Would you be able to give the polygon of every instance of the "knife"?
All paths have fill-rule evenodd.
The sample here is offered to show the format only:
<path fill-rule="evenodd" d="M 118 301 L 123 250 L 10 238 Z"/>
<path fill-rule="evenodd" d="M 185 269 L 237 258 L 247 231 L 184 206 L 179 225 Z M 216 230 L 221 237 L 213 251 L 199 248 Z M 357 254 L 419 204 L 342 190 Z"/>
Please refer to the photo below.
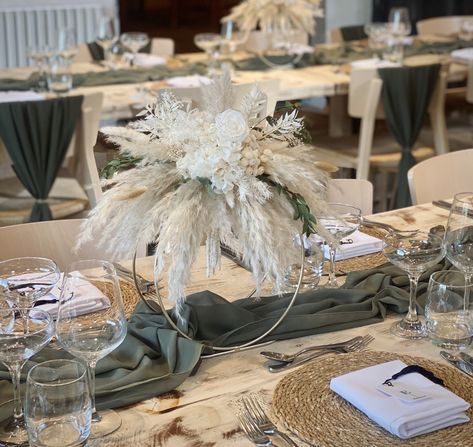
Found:
<path fill-rule="evenodd" d="M 464 361 L 460 358 L 449 353 L 445 351 L 440 351 L 440 355 L 452 365 L 464 373 L 472 378 L 473 378 L 473 367 L 466 362 Z"/>
<path fill-rule="evenodd" d="M 470 355 L 464 352 L 460 352 L 459 357 L 473 370 L 473 356 Z"/>

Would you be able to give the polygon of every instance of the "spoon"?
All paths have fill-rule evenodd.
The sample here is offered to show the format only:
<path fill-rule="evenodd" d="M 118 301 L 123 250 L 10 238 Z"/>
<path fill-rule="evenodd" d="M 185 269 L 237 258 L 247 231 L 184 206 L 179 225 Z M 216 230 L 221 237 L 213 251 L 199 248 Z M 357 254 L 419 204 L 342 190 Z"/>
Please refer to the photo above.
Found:
<path fill-rule="evenodd" d="M 275 361 L 281 363 L 291 363 L 299 356 L 307 352 L 321 350 L 340 348 L 348 347 L 362 339 L 360 335 L 347 341 L 336 343 L 323 345 L 319 345 L 311 347 L 305 348 L 293 354 L 286 354 L 277 352 L 267 351 L 260 352 L 260 354 L 271 361 Z"/>

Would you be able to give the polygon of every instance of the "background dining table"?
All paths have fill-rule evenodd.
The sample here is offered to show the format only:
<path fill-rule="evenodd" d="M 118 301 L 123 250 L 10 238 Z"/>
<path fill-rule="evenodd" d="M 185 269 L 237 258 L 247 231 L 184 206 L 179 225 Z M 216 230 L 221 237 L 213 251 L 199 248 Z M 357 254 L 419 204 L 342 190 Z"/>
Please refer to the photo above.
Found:
<path fill-rule="evenodd" d="M 248 446 L 252 445 L 240 429 L 236 416 L 235 401 L 247 392 L 259 392 L 267 402 L 271 401 L 273 390 L 284 375 L 291 372 L 270 373 L 265 366 L 265 359 L 259 354 L 261 347 L 254 348 L 203 360 L 196 373 L 188 378 L 181 386 L 170 392 L 120 410 L 123 421 L 122 427 L 115 433 L 104 439 L 88 442 L 90 447 L 106 446 L 123 447 L 133 445 L 144 447 L 205 447 Z M 407 340 L 396 338 L 388 331 L 393 320 L 400 315 L 390 314 L 384 322 L 352 329 L 275 342 L 269 346 L 270 350 L 288 353 L 313 345 L 345 340 L 358 335 L 372 334 L 375 339 L 368 349 L 425 357 L 445 364 L 439 354 L 440 348 L 434 346 L 428 339 L 418 340 Z M 214 277 L 206 278 L 205 263 L 203 255 L 196 264 L 192 272 L 192 285 L 188 292 L 209 289 L 231 300 L 246 296 L 252 288 L 251 274 L 227 258 L 222 258 L 222 268 Z M 428 204 L 368 216 L 372 220 L 390 224 L 399 229 L 429 229 L 437 225 L 446 224 L 448 211 Z M 152 279 L 152 258 L 143 258 L 138 261 L 138 270 L 145 277 Z M 304 446 L 302 442 L 298 441 L 299 445 Z"/>

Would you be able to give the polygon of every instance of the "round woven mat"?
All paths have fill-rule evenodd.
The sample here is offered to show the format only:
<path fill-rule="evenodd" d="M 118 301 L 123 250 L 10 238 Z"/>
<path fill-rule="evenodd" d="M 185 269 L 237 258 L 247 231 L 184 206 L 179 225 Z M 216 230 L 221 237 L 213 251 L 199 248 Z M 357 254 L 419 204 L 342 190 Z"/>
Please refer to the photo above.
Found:
<path fill-rule="evenodd" d="M 124 309 L 126 319 L 129 319 L 133 312 L 136 306 L 140 300 L 140 296 L 134 284 L 126 281 L 121 280 L 119 281 Z M 94 285 L 101 290 L 103 294 L 113 301 L 113 293 L 109 290 L 109 286 L 110 285 L 96 282 Z"/>
<path fill-rule="evenodd" d="M 316 360 L 288 375 L 279 382 L 274 393 L 272 404 L 274 413 L 282 425 L 308 443 L 318 447 L 371 447 L 414 446 L 419 447 L 450 446 L 460 447 L 473 445 L 473 421 L 406 440 L 402 440 L 392 435 L 373 422 L 365 415 L 345 400 L 329 389 L 330 380 L 334 377 L 362 368 L 397 359 L 409 364 L 418 364 L 434 372 L 434 374 L 443 379 L 447 388 L 468 402 L 473 403 L 473 381 L 452 367 L 422 358 L 401 355 L 385 352 L 368 351 L 327 357 Z M 470 407 L 466 414 L 472 419 L 473 411 Z"/>
<path fill-rule="evenodd" d="M 335 265 L 337 273 L 341 274 L 345 274 L 356 271 L 365 270 L 377 267 L 388 262 L 382 252 L 377 252 L 372 254 L 350 258 L 345 260 L 336 261 Z M 361 227 L 360 231 L 383 240 L 387 232 L 377 229 L 365 227 Z M 329 272 L 329 262 L 326 260 L 324 267 L 325 272 Z"/>

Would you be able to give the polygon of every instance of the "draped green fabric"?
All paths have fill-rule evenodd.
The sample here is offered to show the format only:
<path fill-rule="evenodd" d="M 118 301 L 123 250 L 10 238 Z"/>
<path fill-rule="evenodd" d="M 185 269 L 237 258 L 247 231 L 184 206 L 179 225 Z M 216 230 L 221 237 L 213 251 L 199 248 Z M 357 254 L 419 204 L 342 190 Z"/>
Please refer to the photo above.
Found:
<path fill-rule="evenodd" d="M 94 61 L 102 61 L 105 59 L 104 56 L 104 52 L 103 47 L 96 42 L 88 42 L 87 45 L 89 52 L 91 56 Z M 151 50 L 151 41 L 145 46 L 138 51 L 141 53 L 147 53 L 149 54 Z M 120 45 L 120 53 L 125 51 L 125 50 L 121 44 Z"/>
<path fill-rule="evenodd" d="M 345 26 L 340 28 L 341 36 L 342 34 L 343 41 L 353 41 L 365 39 L 368 37 L 364 30 L 364 25 L 354 25 L 352 26 Z"/>
<path fill-rule="evenodd" d="M 35 221 L 51 220 L 51 211 L 46 201 L 65 156 L 81 113 L 82 95 L 41 101 L 35 101 L 0 103 L 0 138 L 3 142 L 12 161 L 12 166 L 18 178 L 33 197 L 37 200 L 33 207 L 30 220 Z"/>
<path fill-rule="evenodd" d="M 402 148 L 402 155 L 399 166 L 398 175 L 398 184 L 395 201 L 395 208 L 400 208 L 412 205 L 408 186 L 407 175 L 408 170 L 416 163 L 412 153 L 412 149 L 417 139 L 423 124 L 439 75 L 440 67 L 439 63 L 433 65 L 397 67 L 393 68 L 381 68 L 377 70 L 383 82 L 383 102 L 388 127 L 391 133 Z"/>
<path fill-rule="evenodd" d="M 118 407 L 134 403 L 169 391 L 180 385 L 197 367 L 202 347 L 200 343 L 183 339 L 170 329 L 164 317 L 159 310 L 152 312 L 142 303 L 137 306 L 128 326 L 128 333 L 122 345 L 97 364 L 97 408 Z M 393 265 L 386 265 L 375 269 L 349 274 L 346 285 L 339 289 L 320 289 L 300 294 L 287 317 L 268 339 L 286 339 L 367 325 L 383 321 L 388 311 L 407 313 L 409 298 L 409 282 L 405 273 Z M 210 292 L 203 292 L 188 297 L 184 315 L 186 323 L 181 326 L 190 335 L 200 340 L 208 340 L 217 345 L 229 345 L 239 344 L 259 336 L 275 322 L 287 306 L 291 296 L 244 299 L 231 303 Z M 418 311 L 422 313 L 425 302 L 428 279 L 431 273 L 451 266 L 438 264 L 422 275 L 419 285 Z M 48 359 L 68 357 L 67 353 L 47 347 L 34 357 L 23 370 L 23 378 L 34 363 Z M 4 402 L 11 397 L 11 386 L 8 374 L 4 367 L 0 375 L 0 388 L 0 401 Z M 9 414 L 10 408 L 0 406 L 0 419 Z"/>

